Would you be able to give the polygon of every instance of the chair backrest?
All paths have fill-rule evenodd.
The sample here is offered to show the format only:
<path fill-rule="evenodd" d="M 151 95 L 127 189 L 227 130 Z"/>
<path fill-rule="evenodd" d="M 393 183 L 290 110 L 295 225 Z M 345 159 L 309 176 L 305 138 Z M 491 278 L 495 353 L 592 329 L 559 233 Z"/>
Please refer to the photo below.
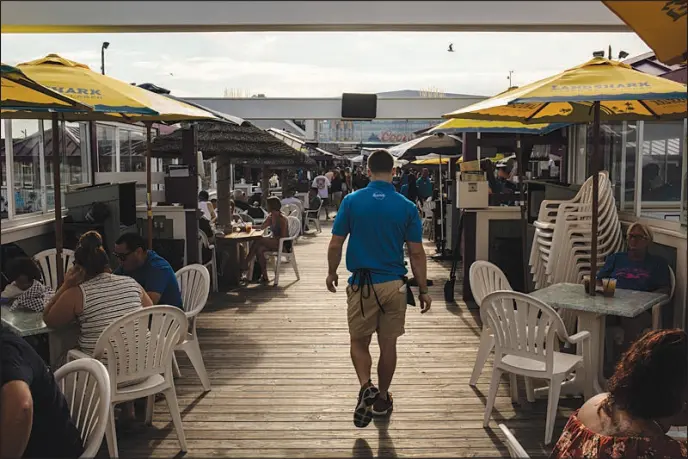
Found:
<path fill-rule="evenodd" d="M 55 290 L 58 288 L 57 273 L 57 252 L 55 248 L 45 250 L 33 256 L 33 258 L 38 264 L 42 274 L 45 284 Z M 74 265 L 74 251 L 69 249 L 62 249 L 62 257 L 64 273 Z"/>
<path fill-rule="evenodd" d="M 209 248 L 210 246 L 209 238 L 205 232 L 199 229 L 198 231 L 199 247 Z"/>
<path fill-rule="evenodd" d="M 111 323 L 101 334 L 94 349 L 93 357 L 99 359 L 106 356 L 112 391 L 116 390 L 118 384 L 125 383 L 158 374 L 165 374 L 165 378 L 171 377 L 173 348 L 182 342 L 188 329 L 188 322 L 184 313 L 180 308 L 171 306 L 151 306 L 127 314 Z"/>
<path fill-rule="evenodd" d="M 676 282 L 676 277 L 674 272 L 670 265 L 668 268 L 669 270 L 670 289 L 669 300 L 673 300 L 675 294 Z"/>
<path fill-rule="evenodd" d="M 182 299 L 182 304 L 187 318 L 195 316 L 202 310 L 206 303 L 210 292 L 210 275 L 208 269 L 204 266 L 200 264 L 194 264 L 183 267 L 175 273 L 180 288 Z"/>
<path fill-rule="evenodd" d="M 66 398 L 72 420 L 80 433 L 84 448 L 83 458 L 95 457 L 100 448 L 107 424 L 111 397 L 110 381 L 107 370 L 101 362 L 95 359 L 85 358 L 72 361 L 59 368 L 54 374 L 56 382 Z"/>
<path fill-rule="evenodd" d="M 284 215 L 287 216 L 291 215 L 291 214 L 294 210 L 298 211 L 299 210 L 297 205 L 293 204 L 286 204 L 282 206 L 281 210 Z"/>
<path fill-rule="evenodd" d="M 518 441 L 510 430 L 503 424 L 499 424 L 499 427 L 503 434 L 505 435 L 509 452 L 512 459 L 530 459 L 530 457 L 522 446 Z"/>
<path fill-rule="evenodd" d="M 295 238 L 300 234 L 301 228 L 301 224 L 300 220 L 296 217 L 292 216 L 288 216 L 287 218 L 288 222 L 288 230 L 289 238 Z"/>
<path fill-rule="evenodd" d="M 561 318 L 553 308 L 541 301 L 523 293 L 510 291 L 498 291 L 489 294 L 484 298 L 480 308 L 481 319 L 493 332 L 495 339 L 495 362 L 499 362 L 503 356 L 508 354 L 540 361 L 545 363 L 545 371 L 550 375 L 553 371 L 553 357 L 557 335 L 562 340 L 568 340 L 568 334 Z"/>
<path fill-rule="evenodd" d="M 496 291 L 513 290 L 505 274 L 495 265 L 487 261 L 481 260 L 474 262 L 471 266 L 469 272 L 469 281 L 472 293 L 477 304 L 480 306 L 484 298 L 489 294 Z"/>

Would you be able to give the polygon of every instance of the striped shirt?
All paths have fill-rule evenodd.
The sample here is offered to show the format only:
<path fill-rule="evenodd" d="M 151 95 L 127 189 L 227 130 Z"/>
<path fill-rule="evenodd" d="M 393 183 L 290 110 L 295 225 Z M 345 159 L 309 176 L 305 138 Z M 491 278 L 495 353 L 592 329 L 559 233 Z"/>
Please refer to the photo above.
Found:
<path fill-rule="evenodd" d="M 107 326 L 124 315 L 142 308 L 141 298 L 142 288 L 135 280 L 127 276 L 116 275 L 107 273 L 103 273 L 79 285 L 83 296 L 83 311 L 77 317 L 80 328 L 78 343 L 81 350 L 89 355 L 93 354 L 98 339 Z"/>

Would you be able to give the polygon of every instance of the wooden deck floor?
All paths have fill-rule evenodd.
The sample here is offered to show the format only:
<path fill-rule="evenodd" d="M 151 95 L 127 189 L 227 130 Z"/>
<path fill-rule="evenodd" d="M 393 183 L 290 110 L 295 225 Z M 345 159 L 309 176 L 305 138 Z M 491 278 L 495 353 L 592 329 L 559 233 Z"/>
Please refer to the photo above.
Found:
<path fill-rule="evenodd" d="M 188 445 L 188 457 L 509 457 L 496 423 L 505 422 L 533 457 L 545 457 L 550 450 L 543 446 L 546 401 L 512 405 L 506 380 L 501 384 L 490 428 L 482 428 L 484 402 L 492 367 L 488 364 L 475 391 L 467 384 L 477 350 L 480 329 L 475 311 L 469 311 L 463 303 L 448 305 L 443 301 L 442 286 L 448 277 L 449 263 L 428 262 L 429 277 L 434 280 L 432 311 L 422 316 L 412 307 L 407 316 L 407 332 L 399 343 L 399 362 L 392 388 L 396 408 L 389 421 L 372 424 L 364 430 L 353 427 L 352 412 L 359 387 L 349 357 L 345 294 L 342 287 L 336 295 L 327 292 L 324 285 L 329 226 L 319 236 L 302 238 L 295 247 L 302 279 L 297 283 L 291 267 L 284 269 L 280 287 L 253 286 L 238 292 L 216 294 L 200 316 L 198 333 L 213 389 L 205 395 L 186 356 L 179 358 L 183 377 L 175 381 Z M 179 445 L 164 401 L 157 402 L 153 427 L 118 433 L 121 457 L 171 457 L 179 454 Z M 567 416 L 580 405 L 580 400 L 561 400 L 555 435 L 557 439 Z M 343 263 L 339 279 L 346 278 Z M 430 245 L 426 246 L 429 254 L 434 253 Z M 373 345 L 374 360 L 378 349 Z"/>

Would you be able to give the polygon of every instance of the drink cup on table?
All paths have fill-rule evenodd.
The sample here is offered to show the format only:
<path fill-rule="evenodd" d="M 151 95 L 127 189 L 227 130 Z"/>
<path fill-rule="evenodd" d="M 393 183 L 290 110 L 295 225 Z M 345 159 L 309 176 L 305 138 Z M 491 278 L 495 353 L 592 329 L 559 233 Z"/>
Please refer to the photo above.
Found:
<path fill-rule="evenodd" d="M 590 276 L 588 275 L 584 275 L 583 277 L 583 281 L 584 289 L 586 293 L 590 293 Z"/>
<path fill-rule="evenodd" d="M 250 222 L 246 222 L 245 227 L 245 228 L 246 233 L 251 233 L 252 231 L 252 223 Z"/>

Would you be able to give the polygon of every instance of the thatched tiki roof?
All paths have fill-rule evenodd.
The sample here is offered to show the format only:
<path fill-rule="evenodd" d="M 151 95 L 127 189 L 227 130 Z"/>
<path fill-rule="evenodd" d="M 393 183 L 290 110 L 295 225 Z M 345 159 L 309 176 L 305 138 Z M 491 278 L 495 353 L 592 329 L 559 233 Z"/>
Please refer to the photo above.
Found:
<path fill-rule="evenodd" d="M 259 167 L 265 165 L 275 168 L 282 167 L 295 167 L 315 165 L 314 161 L 305 154 L 293 148 L 266 132 L 245 121 L 240 125 L 234 123 L 219 121 L 197 121 L 197 149 L 203 153 L 204 158 L 219 156 L 229 159 L 235 164 Z M 154 139 L 152 146 L 152 156 L 157 157 L 180 157 L 182 145 L 182 130 L 178 129 L 172 133 L 159 136 Z"/>

